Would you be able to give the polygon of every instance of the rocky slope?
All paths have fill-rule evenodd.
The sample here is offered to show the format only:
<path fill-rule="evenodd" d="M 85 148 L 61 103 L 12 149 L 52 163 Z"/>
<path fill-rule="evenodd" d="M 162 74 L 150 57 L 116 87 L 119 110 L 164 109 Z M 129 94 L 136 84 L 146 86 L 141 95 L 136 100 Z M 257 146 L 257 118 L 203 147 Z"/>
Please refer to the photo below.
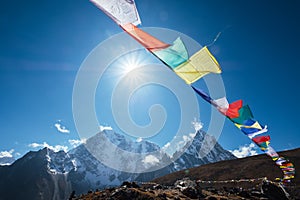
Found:
<path fill-rule="evenodd" d="M 266 179 L 262 180 L 257 180 L 247 184 L 247 186 L 240 187 L 235 184 L 230 186 L 227 185 L 221 188 L 215 188 L 212 186 L 208 187 L 203 185 L 201 181 L 193 181 L 186 178 L 182 180 L 178 180 L 173 186 L 164 186 L 157 184 L 147 184 L 137 185 L 136 183 L 124 182 L 120 187 L 108 189 L 100 191 L 89 191 L 88 194 L 76 196 L 73 192 L 69 199 L 72 200 L 89 200 L 93 199 L 104 200 L 144 200 L 188 200 L 195 199 L 218 200 L 241 200 L 239 199 L 248 200 L 287 200 L 292 198 L 283 187 Z"/>

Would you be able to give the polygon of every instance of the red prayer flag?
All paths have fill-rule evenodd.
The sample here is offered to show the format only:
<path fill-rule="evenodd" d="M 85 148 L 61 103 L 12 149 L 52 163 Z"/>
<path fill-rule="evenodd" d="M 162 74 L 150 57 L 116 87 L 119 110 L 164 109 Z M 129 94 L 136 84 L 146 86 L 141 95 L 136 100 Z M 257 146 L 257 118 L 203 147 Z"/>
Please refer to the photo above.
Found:
<path fill-rule="evenodd" d="M 265 142 L 270 141 L 270 136 L 269 135 L 267 136 L 259 136 L 252 139 L 256 144 L 259 144 Z"/>
<path fill-rule="evenodd" d="M 235 118 L 239 117 L 239 112 L 238 112 L 241 107 L 242 107 L 243 103 L 243 101 L 241 100 L 239 100 L 234 102 L 230 104 L 229 103 L 229 107 L 226 112 L 226 116 L 230 118 Z"/>
<path fill-rule="evenodd" d="M 143 31 L 134 25 L 132 24 L 128 24 L 126 25 L 121 25 L 121 28 L 131 36 L 142 45 L 147 49 L 150 51 L 155 51 L 159 50 L 164 49 L 170 46 L 170 45 L 161 41 L 149 34 Z"/>

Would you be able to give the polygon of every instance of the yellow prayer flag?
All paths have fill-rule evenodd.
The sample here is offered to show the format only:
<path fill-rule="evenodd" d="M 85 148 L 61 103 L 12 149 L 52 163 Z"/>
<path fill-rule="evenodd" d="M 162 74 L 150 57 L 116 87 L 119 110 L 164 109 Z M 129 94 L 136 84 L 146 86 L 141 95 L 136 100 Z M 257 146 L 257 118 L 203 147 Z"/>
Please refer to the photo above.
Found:
<path fill-rule="evenodd" d="M 235 126 L 237 126 L 240 130 L 243 126 L 243 128 L 255 128 L 261 130 L 262 130 L 262 128 L 260 124 L 256 121 L 253 125 L 243 125 L 235 123 L 234 122 Z"/>
<path fill-rule="evenodd" d="M 193 55 L 188 61 L 180 65 L 174 69 L 175 73 L 179 76 L 184 80 L 185 80 L 187 84 L 190 84 L 196 81 L 204 76 L 209 73 L 221 73 L 221 69 L 218 62 L 217 61 L 207 48 L 206 46 L 200 50 Z"/>

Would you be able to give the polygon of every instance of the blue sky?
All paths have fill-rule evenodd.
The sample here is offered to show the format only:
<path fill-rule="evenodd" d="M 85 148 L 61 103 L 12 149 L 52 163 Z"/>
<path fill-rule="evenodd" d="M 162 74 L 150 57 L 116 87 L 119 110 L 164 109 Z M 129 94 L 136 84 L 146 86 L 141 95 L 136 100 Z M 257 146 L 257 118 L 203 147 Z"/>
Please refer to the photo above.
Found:
<path fill-rule="evenodd" d="M 40 144 L 46 143 L 52 145 L 70 146 L 69 140 L 75 140 L 79 139 L 73 119 L 72 110 L 72 94 L 73 86 L 78 69 L 90 51 L 107 38 L 122 31 L 118 26 L 87 0 L 43 1 L 29 1 L 3 2 L 0 9 L 0 90 L 1 94 L 0 103 L 0 152 L 14 149 L 14 153 L 22 154 L 34 147 L 33 143 Z M 299 87 L 300 83 L 299 74 L 300 63 L 299 58 L 300 32 L 298 23 L 300 3 L 296 0 L 282 1 L 257 1 L 218 0 L 206 1 L 198 0 L 182 1 L 136 0 L 143 27 L 160 27 L 172 29 L 183 33 L 196 40 L 202 45 L 209 44 L 221 30 L 221 37 L 210 49 L 220 63 L 223 70 L 222 77 L 225 85 L 228 101 L 242 99 L 251 106 L 255 118 L 264 124 L 268 125 L 271 137 L 271 144 L 277 150 L 282 150 L 300 147 L 299 132 L 296 126 L 299 120 L 300 109 L 297 105 L 300 100 Z M 227 119 L 219 141 L 224 148 L 232 150 L 251 142 Z M 69 133 L 60 133 L 56 127 L 57 123 L 65 126 Z M 201 114 L 201 121 L 206 121 L 205 112 Z M 209 106 L 202 102 L 199 102 L 202 107 Z"/>

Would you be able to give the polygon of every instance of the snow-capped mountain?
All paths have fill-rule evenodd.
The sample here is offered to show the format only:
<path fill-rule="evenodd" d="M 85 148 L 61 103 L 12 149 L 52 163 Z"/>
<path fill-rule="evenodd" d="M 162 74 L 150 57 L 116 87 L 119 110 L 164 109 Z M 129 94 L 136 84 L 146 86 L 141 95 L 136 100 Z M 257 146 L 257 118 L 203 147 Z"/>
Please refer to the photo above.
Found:
<path fill-rule="evenodd" d="M 15 160 L 14 156 L 13 155 L 14 149 L 13 149 L 9 151 L 6 151 L 0 152 L 0 166 L 8 165 L 12 164 Z"/>
<path fill-rule="evenodd" d="M 67 199 L 73 189 L 77 194 L 100 188 L 119 185 L 125 181 L 148 181 L 163 175 L 171 173 L 175 171 L 193 167 L 208 163 L 236 158 L 231 153 L 225 150 L 217 143 L 204 157 L 200 152 L 204 152 L 208 143 L 215 142 L 214 138 L 208 135 L 203 131 L 198 131 L 191 144 L 182 155 L 180 158 L 172 162 L 172 157 L 162 151 L 158 145 L 147 141 L 136 142 L 112 131 L 106 130 L 95 135 L 87 140 L 85 145 L 81 145 L 67 152 L 62 151 L 58 152 L 46 148 L 36 152 L 30 152 L 9 166 L 0 166 L 0 200 L 5 199 Z M 150 165 L 137 166 L 137 160 L 130 157 L 122 157 L 122 150 L 139 154 L 151 152 L 158 152 L 155 157 L 160 163 L 165 162 L 170 164 L 163 168 L 145 173 L 133 173 L 121 171 L 108 167 L 95 158 L 99 154 L 105 157 L 108 153 L 114 158 L 112 163 L 116 166 L 121 165 L 124 169 L 131 168 L 132 171 L 147 168 L 151 168 L 155 169 L 157 163 L 155 162 Z M 105 152 L 106 147 L 104 142 L 105 138 L 108 139 L 121 150 L 114 152 Z M 13 192 L 18 187 L 18 193 Z M 95 152 L 91 153 L 86 148 Z"/>
<path fill-rule="evenodd" d="M 199 130 L 192 141 L 191 140 L 192 143 L 174 164 L 175 164 L 175 166 L 176 170 L 180 170 L 199 166 L 204 164 L 211 163 L 223 160 L 228 160 L 235 159 L 236 157 L 228 151 L 224 150 L 220 145 L 215 139 L 214 137 L 210 135 L 205 133 L 204 131 L 200 130 L 200 132 Z M 178 152 L 176 153 L 180 153 L 182 152 Z"/>
<path fill-rule="evenodd" d="M 26 155 L 19 159 L 9 166 L 4 166 L 0 167 L 0 200 L 13 199 L 30 199 L 34 200 L 49 199 L 57 200 L 64 199 L 70 194 L 71 190 L 71 185 L 67 178 L 68 172 L 65 167 L 66 165 L 61 162 L 68 154 L 63 151 L 56 153 L 49 149 L 45 148 L 36 152 L 29 151 Z"/>
<path fill-rule="evenodd" d="M 101 153 L 101 156 L 109 156 L 113 158 L 114 166 L 120 166 L 125 169 L 129 168 L 133 171 L 136 169 L 148 166 L 141 166 L 137 164 L 136 160 L 119 150 L 105 152 L 106 146 L 105 138 L 107 138 L 115 145 L 127 152 L 131 152 L 140 154 L 150 152 L 159 151 L 161 150 L 159 146 L 153 143 L 146 141 L 136 142 L 112 131 L 105 131 L 99 133 L 87 140 L 85 145 L 81 145 L 68 152 L 74 166 L 73 170 L 70 171 L 69 178 L 72 184 L 72 188 L 78 193 L 84 192 L 90 189 L 103 188 L 103 187 L 120 185 L 123 181 L 134 181 L 142 174 L 136 173 L 131 173 L 117 170 L 106 166 L 97 159 L 88 151 L 86 147 L 91 147 L 90 151 Z M 156 172 L 156 176 L 153 172 L 148 179 L 144 179 L 140 181 L 150 180 L 154 177 L 158 177 L 160 175 L 169 173 L 175 171 L 172 167 L 164 173 Z M 160 156 L 157 156 L 160 162 L 166 162 L 166 160 L 170 162 L 170 158 L 167 154 L 160 152 Z"/>
<path fill-rule="evenodd" d="M 15 158 L 13 157 L 8 156 L 10 157 L 0 157 L 0 166 L 8 165 L 12 164 L 15 160 Z"/>

